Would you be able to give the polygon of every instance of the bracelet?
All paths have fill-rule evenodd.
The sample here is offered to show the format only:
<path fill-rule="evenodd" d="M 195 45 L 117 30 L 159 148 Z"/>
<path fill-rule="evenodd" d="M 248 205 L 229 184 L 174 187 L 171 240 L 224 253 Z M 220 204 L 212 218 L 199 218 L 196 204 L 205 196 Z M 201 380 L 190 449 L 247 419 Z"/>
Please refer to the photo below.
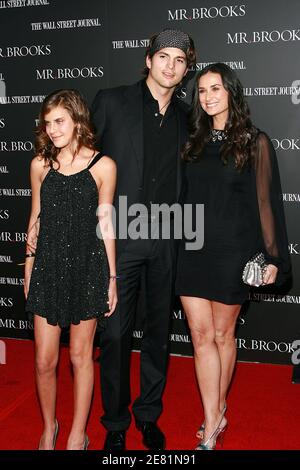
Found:
<path fill-rule="evenodd" d="M 35 253 L 26 253 L 25 256 L 26 258 L 31 257 L 35 257 Z"/>
<path fill-rule="evenodd" d="M 121 277 L 117 275 L 113 275 L 109 277 L 109 279 L 114 280 L 118 279 Z"/>

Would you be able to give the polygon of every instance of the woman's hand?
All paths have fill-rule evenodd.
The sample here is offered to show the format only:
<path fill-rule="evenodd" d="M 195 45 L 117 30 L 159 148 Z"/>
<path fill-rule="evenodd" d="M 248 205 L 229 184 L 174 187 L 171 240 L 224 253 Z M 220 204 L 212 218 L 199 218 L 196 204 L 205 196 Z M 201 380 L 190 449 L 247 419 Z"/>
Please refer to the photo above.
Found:
<path fill-rule="evenodd" d="M 115 310 L 117 303 L 118 300 L 117 295 L 117 285 L 116 278 L 114 277 L 110 279 L 108 293 L 108 303 L 109 311 L 104 314 L 105 317 L 108 317 L 112 315 Z"/>
<path fill-rule="evenodd" d="M 278 271 L 278 269 L 275 265 L 269 264 L 268 263 L 266 270 L 264 274 L 263 280 L 263 284 L 265 285 L 272 284 L 275 282 Z"/>

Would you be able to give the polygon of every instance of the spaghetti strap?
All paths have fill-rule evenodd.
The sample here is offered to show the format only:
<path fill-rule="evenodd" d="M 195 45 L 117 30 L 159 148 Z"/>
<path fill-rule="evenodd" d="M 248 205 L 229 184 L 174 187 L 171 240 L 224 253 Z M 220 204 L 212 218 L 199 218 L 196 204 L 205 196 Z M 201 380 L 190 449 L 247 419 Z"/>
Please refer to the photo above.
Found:
<path fill-rule="evenodd" d="M 102 155 L 101 153 L 97 153 L 93 158 L 92 160 L 87 167 L 88 170 L 101 159 Z"/>

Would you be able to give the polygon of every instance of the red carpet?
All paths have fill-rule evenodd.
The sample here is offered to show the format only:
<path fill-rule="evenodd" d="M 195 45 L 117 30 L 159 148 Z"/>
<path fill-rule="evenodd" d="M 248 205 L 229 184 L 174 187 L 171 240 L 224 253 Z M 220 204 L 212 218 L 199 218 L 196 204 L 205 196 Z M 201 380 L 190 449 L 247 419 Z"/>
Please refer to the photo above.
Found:
<path fill-rule="evenodd" d="M 250 449 L 300 449 L 299 425 L 300 421 L 300 385 L 291 384 L 292 367 L 288 366 L 238 363 L 234 380 L 229 397 L 227 417 L 229 424 L 224 440 L 223 449 Z M 0 365 L 0 450 L 33 449 L 37 447 L 42 427 L 42 423 L 35 391 L 34 378 L 34 351 L 32 342 L 5 339 L 7 350 L 7 365 Z M 192 449 L 196 444 L 195 432 L 202 419 L 202 410 L 195 380 L 192 358 L 171 357 L 167 385 L 164 397 L 164 412 L 159 422 L 167 437 L 167 449 Z M 72 383 L 67 348 L 62 346 L 59 370 L 57 415 L 60 423 L 60 431 L 57 443 L 57 449 L 64 449 L 71 423 L 72 403 Z M 101 415 L 98 363 L 95 363 L 95 391 L 90 418 L 87 430 L 91 443 L 89 449 L 101 449 L 105 435 L 104 428 L 98 423 Z M 140 435 L 132 423 L 127 435 L 127 449 L 132 450 L 143 449 Z M 138 396 L 139 354 L 134 353 L 132 363 L 132 397 Z"/>

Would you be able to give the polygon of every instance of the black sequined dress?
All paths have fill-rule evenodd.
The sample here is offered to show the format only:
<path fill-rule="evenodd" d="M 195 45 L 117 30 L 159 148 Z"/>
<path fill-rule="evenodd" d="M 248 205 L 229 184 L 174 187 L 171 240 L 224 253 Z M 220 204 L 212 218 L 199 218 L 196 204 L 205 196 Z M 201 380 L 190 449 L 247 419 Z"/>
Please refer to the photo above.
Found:
<path fill-rule="evenodd" d="M 107 310 L 109 271 L 105 248 L 103 240 L 98 238 L 96 232 L 98 221 L 96 214 L 98 203 L 98 189 L 95 181 L 89 169 L 100 159 L 99 153 L 87 168 L 72 175 L 65 175 L 51 168 L 45 178 L 41 186 L 41 197 L 40 230 L 26 307 L 30 319 L 36 314 L 45 318 L 49 324 L 67 328 L 71 324 L 79 324 L 81 320 L 96 318 L 100 328 L 104 326 L 104 314 Z"/>

